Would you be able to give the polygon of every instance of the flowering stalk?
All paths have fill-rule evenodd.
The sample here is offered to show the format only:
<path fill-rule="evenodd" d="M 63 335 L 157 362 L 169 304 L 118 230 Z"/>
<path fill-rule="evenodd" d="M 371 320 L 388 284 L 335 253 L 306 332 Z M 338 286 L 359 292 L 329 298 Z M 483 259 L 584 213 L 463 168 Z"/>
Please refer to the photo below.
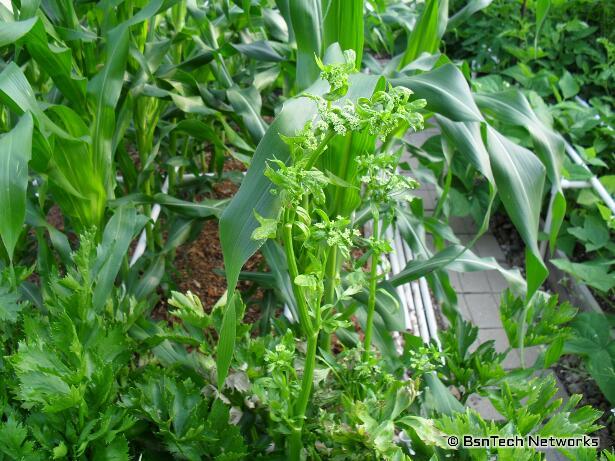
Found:
<path fill-rule="evenodd" d="M 351 187 L 357 190 L 362 182 L 367 193 L 367 200 L 374 210 L 375 232 L 368 244 L 372 252 L 372 266 L 369 287 L 368 318 L 365 335 L 366 357 L 369 357 L 378 278 L 377 270 L 379 254 L 391 250 L 387 243 L 380 240 L 377 207 L 391 197 L 400 196 L 415 184 L 412 180 L 391 173 L 391 169 L 398 159 L 392 155 L 376 156 L 360 152 L 358 169 L 362 175 L 359 182 L 356 178 L 336 178 L 329 172 L 318 168 L 320 156 L 329 148 L 334 137 L 348 137 L 345 141 L 349 142 L 353 132 L 368 133 L 384 140 L 401 126 L 422 127 L 422 117 L 414 110 L 424 105 L 424 100 L 409 102 L 410 90 L 390 87 L 385 91 L 378 91 L 370 98 L 362 98 L 355 102 L 347 100 L 343 104 L 333 103 L 347 93 L 349 83 L 348 75 L 354 68 L 354 56 L 352 52 L 346 52 L 346 63 L 327 65 L 318 62 L 324 79 L 330 83 L 330 91 L 322 96 L 304 95 L 317 103 L 318 117 L 292 136 L 280 136 L 290 148 L 290 163 L 274 159 L 268 162 L 265 174 L 276 187 L 272 190 L 281 205 L 279 215 L 272 217 L 255 216 L 261 225 L 252 233 L 253 240 L 279 239 L 283 245 L 293 293 L 297 305 L 299 325 L 306 344 L 306 352 L 300 386 L 296 384 L 284 415 L 289 434 L 287 448 L 290 459 L 299 461 L 303 447 L 302 431 L 313 386 L 316 357 L 319 340 L 325 350 L 329 350 L 331 334 L 341 327 L 350 326 L 336 310 L 364 287 L 365 277 L 360 266 L 353 274 L 360 273 L 345 290 L 339 289 L 340 271 L 345 261 L 350 260 L 351 250 L 361 240 L 359 231 L 353 227 L 348 216 L 330 217 L 326 212 L 343 200 L 343 195 L 335 191 L 332 195 L 324 192 L 330 187 Z M 343 158 L 345 171 L 350 160 Z"/>
<path fill-rule="evenodd" d="M 372 249 L 369 285 L 369 295 L 367 309 L 367 316 L 365 329 L 363 358 L 366 363 L 369 360 L 373 327 L 373 320 L 375 309 L 377 282 L 377 272 L 378 262 L 380 255 L 375 248 Z M 372 237 L 376 242 L 379 238 L 380 219 L 378 209 L 374 207 L 372 211 L 373 221 L 373 233 Z"/>

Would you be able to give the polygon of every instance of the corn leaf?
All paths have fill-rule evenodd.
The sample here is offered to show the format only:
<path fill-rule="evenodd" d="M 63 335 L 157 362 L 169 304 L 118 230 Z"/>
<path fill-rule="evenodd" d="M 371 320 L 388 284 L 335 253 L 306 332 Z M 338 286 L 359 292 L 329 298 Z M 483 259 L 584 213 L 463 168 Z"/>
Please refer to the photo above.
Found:
<path fill-rule="evenodd" d="M 360 69 L 362 60 L 364 39 L 364 0 L 323 0 L 322 4 L 323 24 L 323 40 L 322 49 L 325 50 L 331 45 L 338 42 L 342 50 L 353 49 L 356 54 L 356 66 Z"/>
<path fill-rule="evenodd" d="M 319 77 L 319 70 L 314 59 L 315 54 L 321 57 L 322 51 L 322 34 L 323 28 L 321 6 L 321 0 L 295 0 L 289 2 L 290 12 L 290 16 L 297 46 L 296 89 L 300 91 L 311 85 Z"/>
<path fill-rule="evenodd" d="M 1 22 L 2 26 L 0 28 L 0 47 L 6 46 L 15 42 L 30 32 L 34 25 L 39 20 L 36 18 L 31 18 L 23 21 L 7 22 Z"/>
<path fill-rule="evenodd" d="M 220 337 L 217 349 L 216 359 L 217 371 L 217 385 L 219 390 L 222 389 L 228 373 L 234 352 L 235 347 L 237 318 L 238 314 L 235 304 L 241 300 L 239 295 L 234 294 L 227 297 L 229 298 L 226 305 L 222 323 L 220 330 Z"/>
<path fill-rule="evenodd" d="M 528 287 L 527 296 L 529 300 L 546 278 L 548 272 L 541 258 L 537 243 L 539 223 L 545 176 L 545 168 L 539 160 L 528 150 L 510 141 L 491 127 L 487 127 L 486 133 L 487 147 L 496 184 L 498 188 L 500 198 L 509 216 L 526 244 L 526 267 Z"/>
<path fill-rule="evenodd" d="M 409 37 L 407 47 L 399 63 L 399 70 L 417 58 L 424 52 L 432 54 L 438 51 L 440 41 L 446 29 L 448 14 L 448 0 L 428 0 L 423 11 Z"/>
<path fill-rule="evenodd" d="M 552 219 L 549 239 L 551 250 L 555 250 L 555 244 L 566 210 L 566 203 L 561 186 L 561 173 L 564 154 L 564 141 L 561 136 L 543 123 L 534 112 L 523 94 L 515 89 L 500 93 L 475 95 L 475 101 L 484 112 L 495 115 L 500 122 L 521 127 L 527 130 L 533 142 L 536 153 L 546 168 L 546 172 L 554 190 L 552 209 Z"/>
<path fill-rule="evenodd" d="M 437 115 L 436 119 L 444 137 L 463 155 L 466 156 L 471 163 L 490 183 L 495 184 L 491 168 L 489 156 L 482 139 L 480 124 L 476 122 L 454 122 L 445 117 Z"/>
<path fill-rule="evenodd" d="M 52 48 L 48 42 L 46 29 L 40 19 L 34 25 L 29 33 L 21 40 L 31 55 L 44 70 L 52 79 L 62 93 L 78 110 L 83 111 L 85 108 L 85 98 L 86 80 L 75 73 L 73 63 L 71 50 L 68 48 L 62 48 L 55 46 Z"/>
<path fill-rule="evenodd" d="M 97 250 L 97 258 L 94 264 L 93 272 L 95 277 L 96 283 L 92 299 L 92 303 L 95 310 L 101 310 L 108 298 L 114 282 L 134 236 L 145 225 L 147 218 L 137 215 L 135 208 L 131 206 L 125 206 L 117 209 L 105 228 L 101 244 Z"/>
<path fill-rule="evenodd" d="M 233 87 L 227 90 L 227 96 L 236 113 L 239 115 L 246 126 L 253 140 L 258 143 L 265 133 L 268 127 L 262 118 L 260 114 L 262 103 L 261 96 L 256 87 L 252 86 L 245 89 L 241 89 L 237 87 Z"/>
<path fill-rule="evenodd" d="M 39 209 L 29 201 L 26 203 L 26 216 L 25 220 L 28 225 L 38 228 L 42 228 L 47 230 L 51 242 L 65 264 L 69 264 L 70 260 L 71 248 L 68 239 L 66 235 L 47 222 L 40 209 Z"/>
<path fill-rule="evenodd" d="M 105 177 L 105 187 L 110 188 L 111 180 L 109 174 L 112 162 L 112 144 L 115 127 L 115 107 L 119 99 L 123 83 L 124 72 L 128 56 L 129 33 L 127 27 L 119 27 L 110 32 L 107 38 L 106 61 L 103 68 L 88 84 L 88 93 L 91 97 L 95 111 L 94 122 L 92 126 L 93 154 L 96 175 Z"/>
<path fill-rule="evenodd" d="M 31 157 L 32 143 L 33 120 L 31 114 L 27 113 L 21 117 L 14 129 L 0 137 L 0 209 L 2 209 L 2 219 L 0 219 L 0 235 L 10 259 L 12 260 L 15 247 L 22 230 L 25 219 L 26 207 L 26 193 L 28 181 L 28 163 Z"/>
<path fill-rule="evenodd" d="M 427 102 L 427 109 L 444 116 L 454 121 L 475 121 L 479 122 L 484 120 L 473 98 L 469 87 L 462 73 L 452 64 L 446 64 L 434 70 L 418 75 L 392 79 L 392 84 L 406 87 L 414 91 L 417 98 L 424 98 Z"/>

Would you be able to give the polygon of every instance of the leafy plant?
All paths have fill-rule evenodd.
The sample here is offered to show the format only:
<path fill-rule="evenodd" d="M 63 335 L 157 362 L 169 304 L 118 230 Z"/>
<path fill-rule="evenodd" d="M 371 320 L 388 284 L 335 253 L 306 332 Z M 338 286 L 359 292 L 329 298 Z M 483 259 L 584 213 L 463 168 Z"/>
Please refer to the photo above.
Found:
<path fill-rule="evenodd" d="M 3 338 L 5 349 L 10 355 L 2 369 L 3 378 L 9 385 L 22 410 L 10 406 L 4 399 L 3 412 L 9 417 L 3 429 L 7 450 L 6 455 L 18 460 L 23 456 L 35 459 L 90 456 L 94 459 L 115 456 L 121 459 L 128 459 L 128 447 L 125 434 L 136 422 L 117 403 L 122 374 L 126 375 L 134 344 L 126 335 L 130 318 L 141 314 L 128 299 L 110 298 L 109 294 L 113 292 L 113 282 L 119 268 L 109 257 L 115 251 L 124 251 L 133 235 L 143 224 L 137 220 L 133 209 L 131 213 L 121 209 L 111 220 L 103 236 L 103 243 L 97 247 L 93 233 L 83 235 L 79 250 L 72 256 L 73 266 L 68 268 L 65 276 L 52 274 L 47 298 L 44 302 L 45 314 L 31 307 L 21 296 L 5 292 L 4 298 L 12 312 L 10 322 L 18 324 L 23 331 L 23 338 L 13 346 Z M 125 232 L 122 240 L 114 240 L 118 229 Z"/>
<path fill-rule="evenodd" d="M 167 451 L 176 458 L 191 460 L 212 459 L 236 460 L 245 459 L 246 454 L 244 442 L 237 426 L 229 424 L 229 408 L 219 398 L 208 402 L 198 387 L 189 378 L 183 381 L 163 373 L 158 369 L 154 369 L 148 375 L 122 398 L 122 405 L 153 424 L 155 434 L 159 436 Z"/>
<path fill-rule="evenodd" d="M 615 401 L 615 396 L 613 392 L 615 380 L 615 342 L 612 338 L 613 324 L 613 318 L 596 313 L 580 313 L 571 324 L 573 334 L 567 340 L 564 346 L 564 352 L 578 354 L 582 356 L 587 369 L 611 404 Z"/>
<path fill-rule="evenodd" d="M 296 402 L 293 410 L 287 409 L 286 419 L 290 424 L 289 454 L 294 459 L 298 459 L 301 448 L 302 425 L 311 392 L 319 335 L 329 335 L 341 325 L 334 307 L 356 291 L 356 286 L 338 292 L 339 269 L 348 258 L 360 234 L 358 230 L 352 228 L 348 219 L 341 216 L 333 220 L 329 219 L 325 211 L 328 205 L 324 189 L 335 182 L 330 173 L 321 171 L 315 166 L 335 135 L 342 137 L 366 130 L 372 136 L 384 139 L 401 125 L 419 127 L 422 122 L 421 116 L 412 111 L 424 105 L 422 101 L 410 103 L 408 89 L 392 89 L 377 92 L 370 98 L 360 98 L 356 104 L 347 99 L 342 107 L 331 103 L 348 92 L 348 74 L 355 55 L 346 52 L 345 63 L 321 65 L 322 75 L 330 87 L 324 98 L 307 93 L 307 97 L 316 100 L 319 120 L 307 123 L 298 134 L 282 138 L 290 149 L 290 165 L 286 165 L 280 160 L 272 159 L 264 171 L 275 187 L 272 191 L 278 199 L 279 209 L 271 219 L 255 214 L 261 225 L 253 231 L 252 238 L 258 240 L 279 237 L 284 249 L 297 310 L 297 317 L 303 334 L 307 341 L 307 350 L 300 391 L 295 397 L 285 399 Z M 366 199 L 371 202 L 372 213 L 375 223 L 380 221 L 378 207 L 386 204 L 383 199 L 393 199 L 414 187 L 415 183 L 394 173 L 395 158 L 385 157 L 379 160 L 369 156 L 359 160 L 358 174 L 365 185 Z M 365 247 L 372 253 L 365 337 L 365 360 L 369 357 L 378 275 L 376 269 L 381 254 L 390 247 L 381 239 L 377 224 L 374 224 L 375 232 Z M 356 187 L 348 178 L 343 178 L 343 187 Z M 290 375 L 285 378 L 290 382 L 298 377 Z"/>
<path fill-rule="evenodd" d="M 509 290 L 502 295 L 502 301 L 500 307 L 500 313 L 505 330 L 510 343 L 518 346 L 524 359 L 524 347 L 542 345 L 547 346 L 544 357 L 544 366 L 548 367 L 557 362 L 562 354 L 564 342 L 569 338 L 571 331 L 567 325 L 574 319 L 577 311 L 567 302 L 558 305 L 558 297 L 554 295 L 550 296 L 543 292 L 538 292 L 527 306 L 521 299 L 515 298 Z"/>

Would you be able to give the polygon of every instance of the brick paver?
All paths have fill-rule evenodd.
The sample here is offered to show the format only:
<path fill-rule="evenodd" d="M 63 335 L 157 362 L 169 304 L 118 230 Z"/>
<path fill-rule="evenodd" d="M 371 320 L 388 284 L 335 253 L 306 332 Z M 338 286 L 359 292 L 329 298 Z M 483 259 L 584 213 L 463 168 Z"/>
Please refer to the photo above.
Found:
<path fill-rule="evenodd" d="M 521 360 L 519 352 L 516 348 L 511 348 L 499 316 L 499 307 L 501 296 L 508 286 L 505 280 L 497 271 L 488 271 L 461 273 L 449 271 L 450 282 L 458 294 L 458 309 L 463 319 L 469 320 L 479 327 L 478 339 L 481 344 L 492 339 L 498 352 L 509 351 L 502 365 L 507 369 L 519 367 Z M 479 238 L 471 251 L 482 257 L 494 257 L 502 266 L 506 267 L 505 256 L 494 235 L 489 232 Z M 477 229 L 471 217 L 451 217 L 449 224 L 461 243 L 465 244 L 473 239 Z M 468 400 L 467 405 L 477 410 L 484 418 L 497 420 L 502 418 L 488 399 L 473 394 Z M 423 205 L 427 215 L 437 205 L 437 192 L 434 186 L 423 181 L 420 189 L 415 194 L 423 199 Z M 418 148 L 430 137 L 438 133 L 438 128 L 433 128 L 411 135 L 407 140 Z M 534 363 L 540 351 L 536 346 L 524 351 L 526 367 Z M 552 461 L 563 459 L 556 451 L 547 451 L 547 460 Z M 418 167 L 417 158 L 407 158 L 413 169 Z M 568 398 L 558 380 L 560 391 L 557 397 Z M 553 373 L 550 369 L 541 373 Z"/>
<path fill-rule="evenodd" d="M 501 352 L 509 351 L 503 362 L 504 369 L 510 369 L 522 366 L 520 352 L 516 347 L 511 347 L 500 320 L 499 309 L 500 299 L 507 286 L 506 280 L 496 271 L 486 271 L 461 273 L 449 271 L 450 280 L 458 295 L 458 309 L 463 319 L 468 320 L 479 327 L 478 339 L 480 344 L 493 340 L 496 351 Z M 506 266 L 504 255 L 496 239 L 491 233 L 487 233 L 478 240 L 472 250 L 481 257 L 494 257 L 501 265 Z M 478 411 L 484 418 L 496 420 L 503 418 L 487 399 L 473 394 L 468 400 L 467 404 Z M 473 238 L 472 232 L 476 232 L 476 228 L 468 218 L 452 218 L 451 222 L 452 226 L 460 240 L 465 243 Z M 524 350 L 525 366 L 532 366 L 540 353 L 539 347 L 531 347 Z M 560 390 L 558 397 L 568 398 L 562 386 L 558 381 Z M 548 455 L 547 459 L 554 459 L 554 452 Z M 543 373 L 553 373 L 550 369 Z"/>

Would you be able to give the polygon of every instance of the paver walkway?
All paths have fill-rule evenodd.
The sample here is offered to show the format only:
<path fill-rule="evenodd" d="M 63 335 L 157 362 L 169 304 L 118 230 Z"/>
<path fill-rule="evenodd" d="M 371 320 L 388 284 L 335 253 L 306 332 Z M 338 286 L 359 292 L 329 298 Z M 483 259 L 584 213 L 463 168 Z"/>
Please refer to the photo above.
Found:
<path fill-rule="evenodd" d="M 499 306 L 501 297 L 507 286 L 505 279 L 496 271 L 485 271 L 464 273 L 449 271 L 450 280 L 457 293 L 458 299 L 458 307 L 463 318 L 479 327 L 478 339 L 480 344 L 490 340 L 494 340 L 496 351 L 501 352 L 509 349 L 510 345 L 499 316 Z M 487 232 L 476 243 L 472 250 L 477 255 L 483 257 L 494 257 L 504 268 L 508 267 L 503 253 L 495 237 L 491 232 Z M 454 217 L 449 224 L 462 243 L 468 243 L 476 234 L 477 229 L 471 217 L 462 218 Z M 476 409 L 486 419 L 501 419 L 501 415 L 495 410 L 488 399 L 473 394 L 468 401 L 468 405 Z M 421 188 L 414 192 L 422 198 L 425 211 L 427 215 L 433 211 L 437 202 L 435 185 L 423 182 Z M 520 367 L 520 355 L 518 349 L 512 348 L 503 363 L 505 369 Z M 429 136 L 434 134 L 432 130 L 411 135 L 409 142 L 419 147 Z M 524 353 L 526 366 L 533 364 L 538 356 L 538 348 L 526 348 Z M 414 170 L 418 165 L 418 161 L 412 158 L 408 161 Z M 561 397 L 567 397 L 562 385 L 558 381 Z M 553 373 L 550 369 L 544 373 Z"/>
<path fill-rule="evenodd" d="M 499 315 L 499 305 L 502 294 L 508 286 L 503 276 L 496 271 L 462 272 L 449 271 L 450 281 L 458 296 L 458 307 L 463 318 L 479 327 L 478 339 L 480 344 L 494 339 L 496 351 L 501 352 L 509 349 L 510 345 Z M 492 257 L 504 267 L 508 267 L 503 253 L 494 235 L 489 232 L 479 238 L 472 250 L 477 255 L 483 257 Z M 467 243 L 475 236 L 477 229 L 472 219 L 453 217 L 450 224 L 453 230 L 462 243 Z M 487 399 L 474 395 L 467 402 L 489 420 L 502 418 Z M 432 185 L 426 185 L 416 192 L 423 200 L 426 213 L 433 211 L 436 202 L 435 189 Z M 518 349 L 512 348 L 503 363 L 505 369 L 520 367 L 520 355 Z M 538 348 L 532 347 L 524 350 L 526 366 L 534 363 L 539 353 Z M 566 396 L 560 384 L 562 396 Z"/>

